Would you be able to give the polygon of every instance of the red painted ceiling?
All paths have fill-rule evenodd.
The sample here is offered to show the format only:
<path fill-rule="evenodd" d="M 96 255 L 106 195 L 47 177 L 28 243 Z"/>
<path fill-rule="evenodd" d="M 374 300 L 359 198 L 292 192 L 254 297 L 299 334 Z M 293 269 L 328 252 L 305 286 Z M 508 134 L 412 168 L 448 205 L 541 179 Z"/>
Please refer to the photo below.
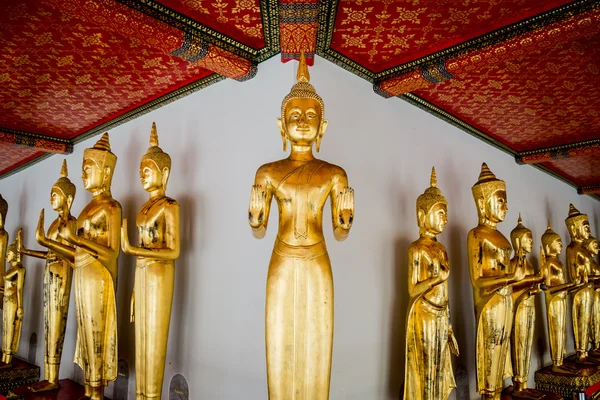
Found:
<path fill-rule="evenodd" d="M 406 99 L 515 154 L 517 159 L 524 154 L 537 153 L 532 162 L 578 186 L 593 187 L 600 185 L 598 173 L 599 145 L 589 151 L 565 152 L 562 146 L 600 141 L 600 123 L 600 4 L 595 0 L 467 0 L 458 2 L 449 0 L 87 0 L 14 0 L 0 2 L 0 84 L 0 176 L 27 165 L 45 150 L 70 149 L 77 139 L 141 114 L 177 97 L 227 77 L 243 80 L 251 78 L 256 64 L 280 52 L 283 62 L 298 57 L 299 52 L 316 53 L 374 83 L 379 94 L 395 95 L 414 90 Z M 437 72 L 431 65 L 448 68 Z M 48 140 L 60 140 L 53 147 Z"/>
<path fill-rule="evenodd" d="M 379 72 L 403 64 L 456 45 L 569 2 L 565 0 L 542 1 L 538 0 L 468 0 L 464 1 L 444 0 L 409 0 L 405 1 L 373 0 L 369 1 L 341 0 L 338 5 L 331 48 L 348 58 L 374 72 Z"/>
<path fill-rule="evenodd" d="M 453 79 L 415 92 L 421 97 L 433 103 L 519 152 L 566 144 L 600 137 L 600 33 L 589 37 L 558 45 L 554 48 L 536 50 L 521 58 L 504 62 L 480 69 L 464 78 Z"/>
<path fill-rule="evenodd" d="M 0 93 L 2 108 L 0 115 L 0 127 L 70 139 L 124 113 L 189 83 L 210 75 L 211 72 L 131 39 L 106 30 L 101 26 L 92 26 L 50 7 L 42 6 L 37 0 L 13 0 L 8 6 L 0 23 L 0 33 L 3 40 L 3 50 L 0 54 L 0 79 L 3 89 Z"/>
<path fill-rule="evenodd" d="M 259 0 L 158 0 L 158 2 L 208 27 L 232 38 L 253 48 L 262 48 L 265 44 L 262 23 L 260 4 Z"/>

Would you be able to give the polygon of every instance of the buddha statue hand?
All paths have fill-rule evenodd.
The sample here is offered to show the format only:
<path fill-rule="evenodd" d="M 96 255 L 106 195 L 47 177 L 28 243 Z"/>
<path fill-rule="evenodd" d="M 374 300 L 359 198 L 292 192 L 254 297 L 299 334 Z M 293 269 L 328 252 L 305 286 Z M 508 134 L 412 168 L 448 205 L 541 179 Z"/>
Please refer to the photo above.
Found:
<path fill-rule="evenodd" d="M 24 313 L 22 308 L 18 308 L 16 313 L 16 317 L 18 320 L 22 320 L 23 318 Z"/>
<path fill-rule="evenodd" d="M 455 335 L 454 335 L 452 327 L 450 325 L 448 332 L 448 342 L 450 350 L 454 355 L 458 357 L 460 353 L 459 352 L 459 348 Z"/>
<path fill-rule="evenodd" d="M 339 225 L 342 229 L 349 230 L 352 226 L 354 211 L 354 190 L 349 187 L 345 187 L 338 198 L 337 203 L 338 216 L 339 220 Z"/>
<path fill-rule="evenodd" d="M 124 253 L 129 255 L 133 254 L 132 251 L 133 250 L 131 244 L 129 240 L 127 226 L 128 228 L 127 218 L 123 218 L 122 220 L 121 233 L 121 246 Z"/>
<path fill-rule="evenodd" d="M 39 218 L 38 223 L 35 234 L 36 240 L 36 241 L 42 245 L 46 238 L 44 230 L 44 209 L 42 209 L 40 213 L 40 217 Z"/>
<path fill-rule="evenodd" d="M 258 229 L 263 226 L 265 209 L 266 209 L 266 193 L 265 188 L 261 185 L 253 185 L 252 187 L 250 204 L 249 209 L 249 222 L 250 226 L 254 229 Z"/>

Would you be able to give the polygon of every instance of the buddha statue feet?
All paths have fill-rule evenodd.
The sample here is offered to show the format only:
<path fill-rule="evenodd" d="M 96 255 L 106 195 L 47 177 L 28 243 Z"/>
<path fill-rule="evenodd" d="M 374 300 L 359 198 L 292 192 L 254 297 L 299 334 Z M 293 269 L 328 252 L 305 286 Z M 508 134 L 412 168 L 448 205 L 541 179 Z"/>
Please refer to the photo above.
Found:
<path fill-rule="evenodd" d="M 33 393 L 49 391 L 59 389 L 60 385 L 56 382 L 51 382 L 47 380 L 43 380 L 41 381 L 36 383 L 29 386 L 28 387 Z"/>

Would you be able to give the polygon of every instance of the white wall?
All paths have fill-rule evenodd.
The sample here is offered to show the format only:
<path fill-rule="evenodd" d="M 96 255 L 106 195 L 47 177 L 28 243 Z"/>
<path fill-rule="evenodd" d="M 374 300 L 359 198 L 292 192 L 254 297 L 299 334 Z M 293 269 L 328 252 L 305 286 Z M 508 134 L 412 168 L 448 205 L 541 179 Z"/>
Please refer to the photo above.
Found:
<path fill-rule="evenodd" d="M 466 233 L 478 223 L 470 187 L 476 182 L 482 161 L 486 161 L 493 172 L 507 183 L 509 212 L 500 229 L 508 237 L 521 211 L 525 225 L 534 231 L 536 265 L 540 239 L 548 217 L 566 242 L 565 220 L 570 202 L 590 216 L 593 232 L 597 232 L 600 202 L 577 195 L 574 189 L 531 167 L 517 165 L 511 157 L 399 99 L 384 99 L 374 93 L 369 83 L 318 57 L 311 71 L 313 83 L 325 101 L 329 128 L 322 144 L 321 158 L 345 168 L 356 194 L 356 215 L 352 232 L 345 243 L 334 242 L 329 225 L 325 231 L 335 276 L 335 331 L 331 399 L 397 399 L 404 376 L 404 345 L 406 306 L 406 249 L 419 236 L 415 220 L 415 199 L 428 185 L 431 166 L 436 165 L 438 185 L 449 200 L 449 223 L 440 239 L 448 248 L 452 271 L 450 278 L 450 308 L 462 355 L 454 362 L 467 368 L 468 378 L 458 378 L 460 399 L 475 399 L 475 321 L 466 254 Z M 112 192 L 131 222 L 147 197 L 138 180 L 138 162 L 147 148 L 152 120 L 157 122 L 161 147 L 172 155 L 173 163 L 167 194 L 180 202 L 182 215 L 182 254 L 176 265 L 176 287 L 164 387 L 165 399 L 171 377 L 180 372 L 188 379 L 192 400 L 267 399 L 264 347 L 264 309 L 267 268 L 277 225 L 274 219 L 265 240 L 254 240 L 246 221 L 248 200 L 255 171 L 261 164 L 284 157 L 276 124 L 281 102 L 295 80 L 295 63 L 281 64 L 276 57 L 260 65 L 258 76 L 249 82 L 224 81 L 109 131 L 113 150 L 118 159 Z M 18 227 L 24 228 L 26 246 L 37 248 L 33 234 L 41 207 L 46 209 L 46 228 L 55 216 L 48 203 L 50 187 L 58 178 L 62 157 L 55 156 L 0 182 L 0 191 L 9 203 L 7 229 L 13 239 Z M 43 365 L 42 261 L 26 258 L 25 320 L 19 356 L 27 357 L 31 332 L 38 332 L 37 363 Z M 133 287 L 134 259 L 121 255 L 118 288 L 120 357 L 128 360 L 133 378 L 134 357 L 133 326 L 127 322 L 130 295 Z M 91 198 L 82 188 L 80 173 L 83 149 L 92 146 L 99 136 L 78 145 L 68 160 L 72 179 L 79 188 L 72 211 L 75 216 Z M 542 297 L 539 298 L 537 330 L 543 360 L 534 346 L 530 380 L 532 387 L 534 370 L 550 362 Z M 76 329 L 75 310 L 71 304 L 61 377 L 72 377 Z M 132 378 L 129 398 L 136 397 Z M 571 339 L 567 350 L 574 351 Z"/>

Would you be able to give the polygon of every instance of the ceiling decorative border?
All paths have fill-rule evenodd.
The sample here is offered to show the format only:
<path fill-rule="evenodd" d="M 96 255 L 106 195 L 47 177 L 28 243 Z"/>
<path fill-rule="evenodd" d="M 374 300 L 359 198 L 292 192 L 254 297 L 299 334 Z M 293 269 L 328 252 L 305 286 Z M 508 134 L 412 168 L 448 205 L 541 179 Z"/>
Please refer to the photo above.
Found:
<path fill-rule="evenodd" d="M 422 98 L 411 93 L 408 93 L 397 97 L 425 111 L 430 114 L 435 116 L 463 131 L 504 152 L 514 157 L 517 161 L 520 154 L 499 141 L 488 136 L 483 132 L 442 109 L 434 104 L 429 102 Z M 600 200 L 600 196 L 592 194 L 590 189 L 595 189 L 595 187 L 580 187 L 563 176 L 540 164 L 529 164 L 532 166 L 575 188 L 579 194 L 589 194 L 597 200 Z"/>
<path fill-rule="evenodd" d="M 460 44 L 384 71 L 376 73 L 361 65 L 332 49 L 331 45 L 339 0 L 320 1 L 320 11 L 319 30 L 317 36 L 317 54 L 343 68 L 372 83 L 391 78 L 411 71 L 419 67 L 442 62 L 447 58 L 462 55 L 474 50 L 478 50 L 507 40 L 519 35 L 592 9 L 600 7 L 600 0 L 578 0 L 491 32 Z"/>
<path fill-rule="evenodd" d="M 60 140 L 66 143 L 72 151 L 74 145 L 101 133 L 114 128 L 122 124 L 159 108 L 202 89 L 228 78 L 218 74 L 213 74 L 200 79 L 165 95 L 117 117 L 112 120 L 97 126 L 85 132 L 70 140 L 64 139 L 54 139 Z M 47 158 L 54 153 L 45 153 L 1 175 L 0 180 L 14 174 Z M 33 134 L 27 134 L 37 139 L 46 137 L 41 135 Z M 3 132 L 4 129 L 0 128 Z"/>
<path fill-rule="evenodd" d="M 257 63 L 259 63 L 279 53 L 279 35 L 278 0 L 260 0 L 260 5 L 263 27 L 265 46 L 259 49 L 253 48 L 215 30 L 208 27 L 153 0 L 116 0 L 127 6 L 183 31 L 202 38 L 213 44 L 233 53 Z"/>
<path fill-rule="evenodd" d="M 69 139 L 58 138 L 27 132 L 20 131 L 12 129 L 0 127 L 0 143 L 6 143 L 36 149 L 44 152 L 62 154 L 70 154 L 73 150 L 73 145 Z"/>

